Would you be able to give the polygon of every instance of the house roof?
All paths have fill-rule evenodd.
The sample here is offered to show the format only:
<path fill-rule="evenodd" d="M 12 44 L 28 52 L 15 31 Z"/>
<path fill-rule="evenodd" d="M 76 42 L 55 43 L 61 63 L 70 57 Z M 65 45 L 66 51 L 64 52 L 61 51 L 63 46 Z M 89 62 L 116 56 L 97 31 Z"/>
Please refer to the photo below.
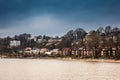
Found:
<path fill-rule="evenodd" d="M 42 51 L 46 51 L 48 49 L 44 48 L 39 49 Z"/>
<path fill-rule="evenodd" d="M 26 47 L 25 50 L 27 51 L 32 49 L 30 47 Z"/>

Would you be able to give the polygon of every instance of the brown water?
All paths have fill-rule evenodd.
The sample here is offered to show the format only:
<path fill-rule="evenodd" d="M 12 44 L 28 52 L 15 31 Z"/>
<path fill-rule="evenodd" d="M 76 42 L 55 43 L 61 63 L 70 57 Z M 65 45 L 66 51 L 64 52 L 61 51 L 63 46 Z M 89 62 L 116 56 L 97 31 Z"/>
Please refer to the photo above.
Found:
<path fill-rule="evenodd" d="M 0 59 L 0 80 L 120 80 L 120 64 L 118 63 L 103 63 L 89 62 L 71 61 L 64 61 L 56 60 L 34 59 Z"/>

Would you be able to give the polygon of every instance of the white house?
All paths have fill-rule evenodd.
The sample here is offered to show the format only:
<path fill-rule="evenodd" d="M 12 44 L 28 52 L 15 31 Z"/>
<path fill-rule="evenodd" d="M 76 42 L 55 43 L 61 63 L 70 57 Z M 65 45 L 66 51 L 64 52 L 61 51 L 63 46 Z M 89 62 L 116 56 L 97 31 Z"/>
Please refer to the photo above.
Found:
<path fill-rule="evenodd" d="M 26 55 L 27 54 L 31 54 L 32 52 L 30 47 L 26 47 L 24 51 Z"/>
<path fill-rule="evenodd" d="M 41 51 L 37 48 L 34 48 L 30 51 L 34 54 L 39 54 L 40 52 Z"/>
<path fill-rule="evenodd" d="M 9 45 L 11 46 L 9 47 L 16 47 L 21 45 L 21 41 L 15 40 L 12 41 L 11 40 Z"/>
<path fill-rule="evenodd" d="M 59 49 L 54 49 L 50 51 L 52 52 L 51 53 L 56 55 L 57 54 L 59 53 Z"/>
<path fill-rule="evenodd" d="M 50 56 L 51 54 L 51 52 L 45 52 L 45 54 Z"/>

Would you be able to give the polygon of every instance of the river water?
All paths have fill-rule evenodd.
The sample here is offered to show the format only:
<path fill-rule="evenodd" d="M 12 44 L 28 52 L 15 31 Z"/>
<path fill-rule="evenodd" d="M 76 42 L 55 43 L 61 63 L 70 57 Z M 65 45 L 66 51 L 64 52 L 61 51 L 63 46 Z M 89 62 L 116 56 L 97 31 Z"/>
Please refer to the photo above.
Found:
<path fill-rule="evenodd" d="M 50 59 L 51 60 L 47 59 L 0 59 L 0 80 L 120 80 L 120 64 L 118 63 L 106 63 L 102 62 L 102 63 L 95 62 L 73 61 L 66 61 Z"/>

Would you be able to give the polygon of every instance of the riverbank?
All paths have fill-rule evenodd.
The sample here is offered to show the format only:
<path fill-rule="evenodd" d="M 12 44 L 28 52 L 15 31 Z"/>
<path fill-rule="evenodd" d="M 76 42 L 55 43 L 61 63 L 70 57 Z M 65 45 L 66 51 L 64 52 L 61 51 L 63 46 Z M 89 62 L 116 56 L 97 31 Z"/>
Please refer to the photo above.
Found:
<path fill-rule="evenodd" d="M 58 60 L 69 61 L 78 61 L 91 62 L 100 62 L 103 63 L 101 62 L 106 63 L 120 63 L 120 60 L 108 59 L 78 59 L 66 58 L 58 58 Z"/>
<path fill-rule="evenodd" d="M 1 59 L 45 59 L 49 60 L 47 59 L 52 60 L 52 59 L 56 60 L 69 61 L 75 61 L 88 62 L 95 62 L 108 63 L 120 63 L 120 60 L 108 59 L 75 59 L 74 57 L 74 59 L 70 57 L 66 58 L 59 58 L 61 57 L 57 58 L 45 57 L 40 57 L 36 58 L 32 57 L 20 58 L 11 58 L 7 57 L 4 57 L 0 58 Z"/>

